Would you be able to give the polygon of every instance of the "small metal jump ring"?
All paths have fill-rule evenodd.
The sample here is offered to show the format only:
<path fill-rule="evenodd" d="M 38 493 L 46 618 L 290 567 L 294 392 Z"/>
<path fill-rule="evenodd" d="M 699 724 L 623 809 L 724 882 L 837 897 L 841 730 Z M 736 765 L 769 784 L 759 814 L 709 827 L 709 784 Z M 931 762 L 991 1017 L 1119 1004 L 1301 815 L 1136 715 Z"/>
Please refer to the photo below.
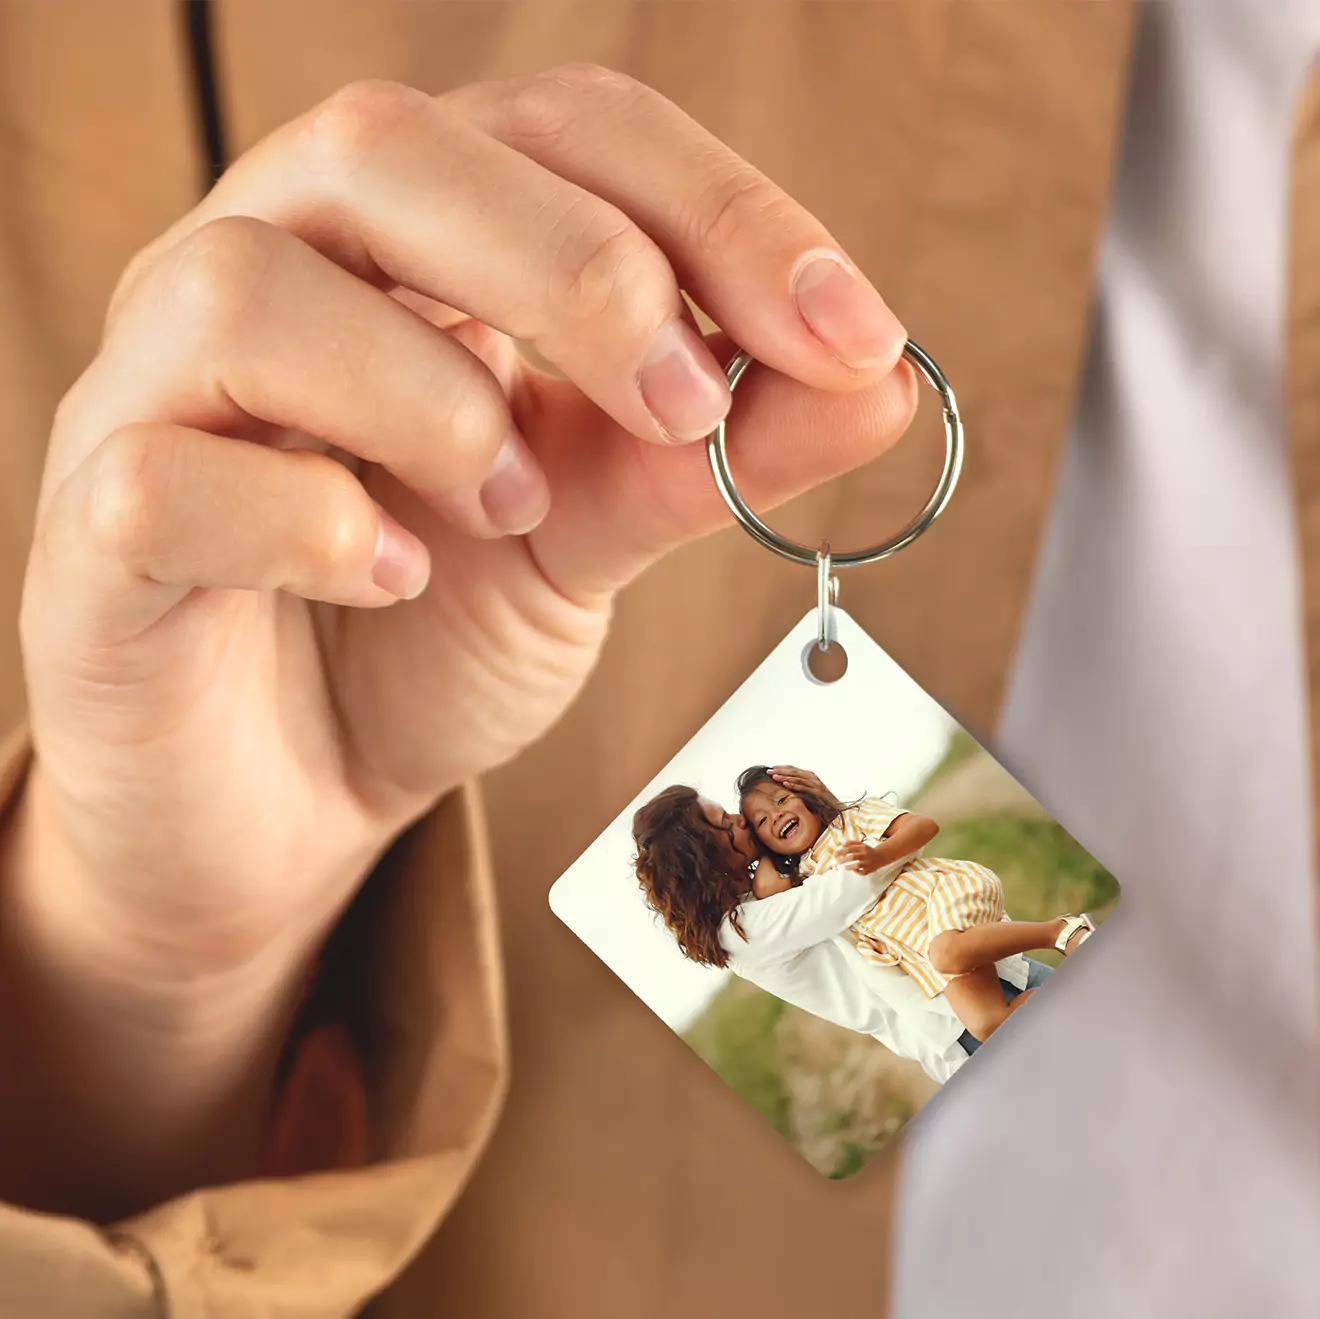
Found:
<path fill-rule="evenodd" d="M 839 580 L 832 572 L 833 563 L 829 542 L 824 541 L 816 553 L 817 574 L 818 649 L 826 652 L 835 640 L 833 606 L 837 605 L 839 590 Z"/>
<path fill-rule="evenodd" d="M 902 353 L 941 397 L 946 438 L 945 463 L 939 482 L 923 509 L 909 523 L 889 539 L 863 549 L 830 556 L 834 570 L 880 561 L 913 543 L 945 509 L 959 478 L 963 459 L 964 439 L 963 428 L 953 391 L 938 365 L 919 347 L 909 339 Z M 727 419 L 720 422 L 707 440 L 707 453 L 716 484 L 735 518 L 754 539 L 781 557 L 809 566 L 818 564 L 818 551 L 781 535 L 761 520 L 746 504 L 736 486 L 727 461 Z M 726 378 L 732 391 L 754 359 L 740 351 L 726 369 Z"/>

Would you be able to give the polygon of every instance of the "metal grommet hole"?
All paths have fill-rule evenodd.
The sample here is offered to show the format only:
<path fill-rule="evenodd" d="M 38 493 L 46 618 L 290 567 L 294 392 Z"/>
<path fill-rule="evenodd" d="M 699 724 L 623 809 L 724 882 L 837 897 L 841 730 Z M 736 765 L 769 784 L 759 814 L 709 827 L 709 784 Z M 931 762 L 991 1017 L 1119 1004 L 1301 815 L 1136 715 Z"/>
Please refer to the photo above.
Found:
<path fill-rule="evenodd" d="M 818 685 L 829 685 L 841 679 L 847 671 L 848 659 L 846 651 L 841 642 L 834 641 L 824 650 L 814 638 L 805 647 L 802 656 L 804 673 L 809 680 Z"/>

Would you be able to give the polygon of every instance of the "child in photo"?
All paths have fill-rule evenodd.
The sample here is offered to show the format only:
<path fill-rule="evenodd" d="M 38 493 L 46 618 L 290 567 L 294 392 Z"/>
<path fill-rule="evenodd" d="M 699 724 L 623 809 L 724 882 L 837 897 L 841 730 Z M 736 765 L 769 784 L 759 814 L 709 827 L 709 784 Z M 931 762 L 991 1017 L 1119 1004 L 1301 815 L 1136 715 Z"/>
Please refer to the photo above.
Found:
<path fill-rule="evenodd" d="M 854 922 L 849 932 L 860 954 L 878 964 L 901 967 L 930 999 L 942 994 L 970 1033 L 983 1042 L 1033 991 L 1029 990 L 1008 1003 L 999 982 L 996 961 L 1014 954 L 1053 946 L 1069 954 L 1096 928 L 1089 916 L 1068 915 L 1046 922 L 1013 922 L 1004 912 L 1001 880 L 991 870 L 972 861 L 923 857 L 921 853 L 940 831 L 936 822 L 874 795 L 844 805 L 833 798 L 814 773 L 776 774 L 765 766 L 752 766 L 738 778 L 742 813 L 763 851 L 754 875 L 753 894 L 760 899 L 794 886 L 830 867 L 845 866 L 878 878 L 882 890 L 874 905 Z"/>

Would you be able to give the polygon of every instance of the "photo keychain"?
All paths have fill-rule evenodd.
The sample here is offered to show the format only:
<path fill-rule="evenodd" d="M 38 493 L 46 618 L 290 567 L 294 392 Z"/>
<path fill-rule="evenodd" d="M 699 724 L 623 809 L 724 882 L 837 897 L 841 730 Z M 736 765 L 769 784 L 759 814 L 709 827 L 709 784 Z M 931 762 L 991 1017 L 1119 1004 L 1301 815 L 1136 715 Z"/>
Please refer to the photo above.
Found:
<path fill-rule="evenodd" d="M 837 570 L 875 563 L 911 545 L 947 507 L 961 472 L 965 434 L 953 392 L 934 360 L 909 340 L 903 354 L 941 397 L 946 440 L 944 470 L 924 509 L 889 540 L 847 553 L 805 546 L 771 529 L 743 501 L 728 465 L 726 421 L 706 441 L 713 478 L 738 523 L 765 549 L 816 571 L 817 605 L 551 888 L 554 913 L 728 1084 L 819 1170 L 835 1179 L 856 1173 L 995 1032 L 1005 1027 L 1066 956 L 1073 956 L 1117 905 L 1118 883 L 1040 805 L 840 608 Z M 725 371 L 732 390 L 754 360 L 740 352 Z M 822 672 L 822 660 L 843 661 L 841 673 Z"/>

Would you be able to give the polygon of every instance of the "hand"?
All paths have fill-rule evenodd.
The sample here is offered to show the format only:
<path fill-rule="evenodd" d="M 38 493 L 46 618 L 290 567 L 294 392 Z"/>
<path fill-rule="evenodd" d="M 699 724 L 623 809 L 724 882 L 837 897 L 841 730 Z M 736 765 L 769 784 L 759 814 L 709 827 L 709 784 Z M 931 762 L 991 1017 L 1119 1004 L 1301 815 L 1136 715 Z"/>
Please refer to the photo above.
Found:
<path fill-rule="evenodd" d="M 580 67 L 432 96 L 391 84 L 354 85 L 269 136 L 230 169 L 208 198 L 135 257 L 113 295 L 99 354 L 60 405 L 51 436 L 20 620 L 37 763 L 0 849 L 0 967 L 22 1020 L 0 1023 L 22 1091 L 0 1096 L 0 1123 L 28 1170 L 0 1167 L 0 1194 L 41 1185 L 59 1208 L 111 1205 L 114 1214 L 238 1173 L 256 1143 L 273 1068 L 311 958 L 389 841 L 457 784 L 510 758 L 556 721 L 586 678 L 602 643 L 614 594 L 659 556 L 727 521 L 699 444 L 731 404 L 721 368 L 732 345 L 696 335 L 679 286 L 764 364 L 741 398 L 733 461 L 750 504 L 764 509 L 873 457 L 897 440 L 915 409 L 916 378 L 900 359 L 904 331 L 814 218 L 660 96 L 622 77 Z M 514 340 L 528 340 L 563 378 L 530 369 Z"/>
<path fill-rule="evenodd" d="M 834 795 L 813 772 L 800 769 L 796 767 L 784 765 L 770 768 L 769 773 L 771 778 L 794 793 L 810 793 L 822 799 L 833 809 L 838 810 L 842 805 Z"/>
<path fill-rule="evenodd" d="M 839 848 L 836 854 L 836 861 L 843 867 L 864 875 L 871 874 L 898 858 L 888 857 L 881 847 L 874 847 L 862 842 L 850 842 Z"/>
<path fill-rule="evenodd" d="M 759 900 L 787 891 L 793 887 L 789 878 L 777 869 L 769 857 L 763 855 L 754 864 L 752 871 L 752 894 Z"/>
<path fill-rule="evenodd" d="M 897 440 L 915 409 L 915 378 L 901 360 L 902 328 L 850 266 L 823 229 L 813 217 L 657 94 L 614 74 L 576 67 L 432 97 L 389 83 L 353 85 L 270 136 L 235 164 L 206 199 L 134 259 L 114 295 L 100 352 L 57 411 L 20 624 L 38 761 L 26 809 L 43 873 L 21 902 L 52 939 L 78 937 L 84 966 L 102 957 L 152 983 L 193 985 L 292 960 L 324 936 L 389 840 L 457 784 L 510 758 L 558 719 L 593 666 L 617 591 L 665 552 L 727 520 L 697 440 L 728 410 L 723 338 L 705 346 L 689 325 L 679 285 L 776 374 L 759 373 L 741 403 L 734 458 L 749 503 L 766 508 L 872 457 Z M 510 336 L 530 341 L 566 378 L 531 371 Z"/>

